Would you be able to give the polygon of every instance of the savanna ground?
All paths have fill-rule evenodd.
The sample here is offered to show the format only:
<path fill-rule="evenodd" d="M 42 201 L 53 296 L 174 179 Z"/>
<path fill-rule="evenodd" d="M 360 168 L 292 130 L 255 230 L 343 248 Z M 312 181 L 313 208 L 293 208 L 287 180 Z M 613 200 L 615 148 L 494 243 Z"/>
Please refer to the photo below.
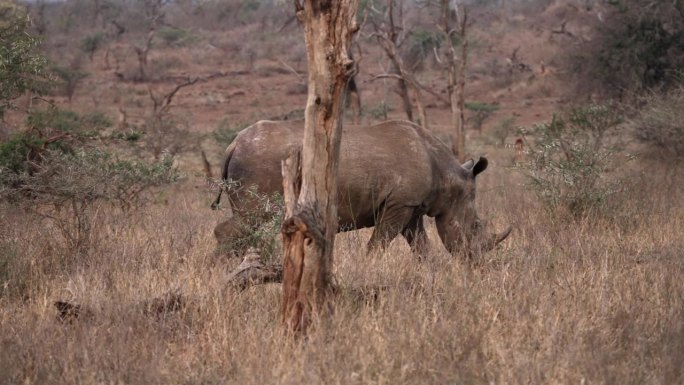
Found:
<path fill-rule="evenodd" d="M 77 252 L 66 247 L 54 223 L 5 204 L 0 211 L 3 294 L 0 298 L 0 382 L 11 384 L 104 383 L 366 384 L 408 383 L 505 384 L 671 384 L 684 383 L 684 202 L 684 176 L 678 163 L 645 157 L 626 163 L 618 172 L 622 183 L 606 212 L 577 216 L 547 209 L 513 163 L 512 134 L 502 139 L 496 128 L 501 120 L 512 116 L 523 126 L 547 120 L 567 102 L 567 81 L 551 69 L 564 43 L 556 35 L 531 28 L 545 20 L 552 25 L 560 6 L 551 5 L 530 20 L 520 13 L 505 22 L 483 12 L 483 28 L 474 18 L 475 45 L 468 94 L 472 100 L 502 104 L 480 133 L 470 129 L 467 143 L 470 154 L 490 157 L 490 168 L 479 178 L 477 202 L 480 216 L 491 220 L 498 229 L 511 222 L 515 230 L 509 239 L 474 265 L 449 255 L 440 244 L 434 226 L 428 225 L 433 252 L 420 262 L 401 238 L 394 241 L 388 251 L 368 256 L 364 253 L 370 230 L 340 234 L 336 239 L 334 273 L 340 292 L 334 302 L 335 313 L 315 326 L 304 340 L 285 335 L 280 318 L 280 285 L 261 285 L 239 292 L 225 285 L 225 277 L 239 261 L 216 252 L 212 229 L 226 214 L 208 209 L 213 196 L 201 175 L 199 148 L 204 148 L 217 166 L 222 150 L 208 134 L 226 117 L 234 127 L 255 119 L 281 115 L 303 106 L 305 96 L 295 89 L 300 79 L 280 63 L 302 54 L 301 31 L 292 25 L 285 34 L 261 33 L 258 22 L 216 33 L 212 46 L 164 47 L 151 52 L 151 61 L 176 58 L 170 72 L 208 74 L 217 69 L 242 73 L 191 86 L 178 94 L 174 111 L 186 117 L 189 133 L 184 135 L 186 149 L 175 158 L 185 178 L 173 186 L 158 189 L 153 202 L 132 213 L 98 203 L 89 213 L 93 224 L 88 248 Z M 114 116 L 122 104 L 132 117 L 144 115 L 150 102 L 146 84 L 122 81 L 103 68 L 100 52 L 92 63 L 85 64 L 90 74 L 75 94 L 70 107 L 79 110 L 98 108 Z M 504 61 L 518 45 L 531 64 L 546 61 L 544 74 L 533 64 L 531 73 L 498 77 L 494 60 Z M 366 121 L 375 121 L 378 102 L 386 92 L 377 82 L 366 82 L 374 68 L 360 74 Z M 185 303 L 174 311 L 149 312 L 143 302 L 170 293 L 181 293 Z M 88 308 L 90 313 L 70 322 L 59 322 L 53 301 L 69 300 Z M 435 100 L 427 111 L 438 131 L 448 127 L 448 109 Z M 361 63 L 371 69 L 382 58 L 372 45 Z M 390 116 L 402 117 L 397 97 L 389 93 Z M 420 75 L 439 86 L 435 70 Z M 253 39 L 254 45 L 241 47 L 239 37 Z M 375 292 L 359 295 L 362 288 L 377 288 Z M 55 96 L 55 102 L 68 106 L 66 98 Z M 174 87 L 159 80 L 152 87 Z M 631 143 L 626 147 L 638 152 L 639 144 Z M 253 69 L 244 72 L 254 56 Z"/>

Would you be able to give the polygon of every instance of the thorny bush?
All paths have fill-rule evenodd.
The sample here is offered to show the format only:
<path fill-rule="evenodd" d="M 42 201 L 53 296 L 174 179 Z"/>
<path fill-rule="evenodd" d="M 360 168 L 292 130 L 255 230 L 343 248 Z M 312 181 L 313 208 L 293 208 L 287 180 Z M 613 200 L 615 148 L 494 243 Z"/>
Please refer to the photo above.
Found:
<path fill-rule="evenodd" d="M 216 183 L 230 195 L 240 195 L 242 200 L 251 203 L 238 207 L 231 205 L 233 216 L 232 220 L 239 225 L 241 236 L 231 238 L 219 245 L 219 252 L 227 252 L 237 255 L 244 255 L 248 249 L 253 248 L 257 249 L 262 257 L 263 262 L 269 262 L 278 257 L 279 251 L 279 238 L 284 212 L 284 202 L 281 194 L 266 194 L 259 192 L 255 186 L 243 186 L 238 181 L 229 180 Z"/>
<path fill-rule="evenodd" d="M 579 217 L 607 208 L 609 198 L 621 189 L 620 179 L 613 176 L 612 171 L 622 163 L 617 145 L 608 145 L 608 136 L 621 122 L 616 112 L 607 106 L 591 105 L 587 107 L 575 109 L 561 116 L 554 116 L 551 122 L 534 125 L 531 134 L 536 138 L 529 150 L 528 161 L 520 164 L 519 168 L 527 178 L 532 189 L 551 213 L 568 212 L 574 216 Z"/>
<path fill-rule="evenodd" d="M 32 113 L 27 120 L 28 129 L 17 133 L 4 143 L 0 143 L 0 201 L 21 207 L 31 213 L 52 220 L 61 231 L 68 248 L 81 252 L 87 247 L 91 227 L 89 209 L 96 203 L 106 202 L 125 210 L 142 205 L 150 198 L 144 193 L 154 187 L 174 182 L 178 177 L 171 158 L 167 157 L 152 163 L 133 160 L 122 160 L 107 152 L 89 146 L 87 142 L 99 136 L 100 131 L 108 125 L 108 120 L 99 114 L 81 116 L 73 112 L 55 109 Z"/>

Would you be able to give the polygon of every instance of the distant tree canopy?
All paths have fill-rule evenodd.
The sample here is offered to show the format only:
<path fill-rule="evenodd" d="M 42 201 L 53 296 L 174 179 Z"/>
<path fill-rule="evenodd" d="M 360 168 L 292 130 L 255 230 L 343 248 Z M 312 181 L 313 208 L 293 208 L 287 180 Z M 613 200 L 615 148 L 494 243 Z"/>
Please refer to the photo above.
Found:
<path fill-rule="evenodd" d="M 27 91 L 42 93 L 47 89 L 49 83 L 46 69 L 47 59 L 36 51 L 39 40 L 28 33 L 29 19 L 24 9 L 10 2 L 0 0 L 0 120 L 12 105 L 13 100 Z"/>
<path fill-rule="evenodd" d="M 639 92 L 644 90 L 666 88 L 680 80 L 682 76 L 681 70 L 684 66 L 684 2 L 673 0 L 656 2 L 648 0 L 613 0 L 609 2 L 616 13 L 607 22 L 598 45 L 599 52 L 594 56 L 596 73 L 611 94 L 619 96 L 625 92 Z"/>

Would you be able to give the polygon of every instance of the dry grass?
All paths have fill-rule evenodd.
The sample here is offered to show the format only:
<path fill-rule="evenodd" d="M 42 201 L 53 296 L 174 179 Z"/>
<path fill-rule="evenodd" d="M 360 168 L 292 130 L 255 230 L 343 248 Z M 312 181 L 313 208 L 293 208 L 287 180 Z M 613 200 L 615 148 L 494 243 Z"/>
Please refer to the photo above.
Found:
<path fill-rule="evenodd" d="M 483 176 L 477 194 L 481 217 L 494 219 L 498 228 L 511 221 L 516 227 L 509 241 L 474 267 L 450 257 L 439 245 L 434 227 L 429 228 L 434 254 L 420 263 L 401 239 L 382 255 L 366 256 L 364 252 L 370 230 L 339 235 L 336 244 L 335 275 L 341 288 L 384 287 L 376 300 L 364 300 L 344 289 L 335 302 L 335 315 L 315 327 L 305 341 L 285 337 L 280 320 L 280 286 L 267 284 L 239 293 L 223 286 L 225 276 L 238 263 L 215 255 L 212 229 L 222 216 L 209 210 L 210 199 L 189 183 L 167 191 L 168 203 L 152 205 L 128 218 L 102 208 L 94 214 L 93 244 L 84 256 L 65 251 L 58 230 L 5 206 L 0 206 L 0 384 L 430 384 L 684 384 L 684 175 L 677 169 L 663 170 L 661 165 L 639 165 L 649 172 L 627 178 L 633 184 L 610 218 L 570 219 L 549 216 L 515 174 L 502 167 L 512 156 L 497 148 L 493 165 Z M 301 30 L 292 27 L 277 35 L 263 33 L 281 28 L 283 17 L 273 29 L 254 22 L 213 34 L 210 43 L 172 50 L 155 46 L 150 58 L 164 72 L 205 76 L 219 70 L 235 73 L 177 94 L 174 113 L 187 114 L 195 132 L 210 132 L 222 116 L 238 124 L 285 113 L 303 106 L 302 95 L 276 91 L 300 82 L 296 75 L 283 70 L 281 60 L 303 74 Z M 532 31 L 523 19 L 500 25 L 498 15 L 474 15 L 473 35 L 483 42 L 474 52 L 468 99 L 502 103 L 507 112 L 519 114 L 518 124 L 527 125 L 551 114 L 558 106 L 548 98 L 521 101 L 518 95 L 538 95 L 530 90 L 566 97 L 564 65 L 553 61 L 568 48 L 565 40 L 555 43 L 545 34 Z M 147 85 L 112 80 L 112 70 L 104 70 L 104 52 L 97 53 L 95 63 L 83 63 L 90 75 L 76 93 L 72 107 L 86 110 L 107 105 L 112 115 L 121 103 L 133 124 L 140 124 L 150 105 Z M 366 43 L 359 85 L 370 109 L 388 96 L 383 82 L 366 81 L 372 74 L 381 72 L 378 48 Z M 541 60 L 558 71 L 545 76 L 510 78 L 501 60 L 522 44 L 522 58 L 535 68 Z M 147 314 L 142 303 L 170 292 L 182 293 L 188 304 L 177 312 Z M 110 61 L 128 79 L 133 78 L 137 64 L 127 40 L 112 46 Z M 92 310 L 93 316 L 67 323 L 56 320 L 55 300 L 71 300 Z M 65 48 L 71 37 L 53 33 L 55 62 L 64 62 L 73 51 Z M 557 28 L 568 16 L 539 15 L 526 20 Z M 473 154 L 494 150 L 476 135 L 467 138 Z M 448 109 L 430 108 L 429 115 L 435 126 L 448 120 Z M 191 175 L 201 168 L 184 163 L 185 171 Z M 400 108 L 394 108 L 390 116 L 404 118 Z M 390 106 L 401 105 L 390 92 Z M 442 89 L 443 81 L 436 80 L 434 89 Z M 173 88 L 169 81 L 159 87 Z"/>
<path fill-rule="evenodd" d="M 142 384 L 273 384 L 457 383 L 470 384 L 675 384 L 684 382 L 684 237 L 684 209 L 681 200 L 684 177 L 675 174 L 638 178 L 615 217 L 580 221 L 550 219 L 510 171 L 494 166 L 482 180 L 478 196 L 481 215 L 502 224 L 510 220 L 517 226 L 512 238 L 475 268 L 452 258 L 438 247 L 427 261 L 419 262 L 400 239 L 383 255 L 367 257 L 363 252 L 368 230 L 338 236 L 335 266 L 337 280 L 342 287 L 387 286 L 374 302 L 343 293 L 336 299 L 334 316 L 317 325 L 306 340 L 296 341 L 283 335 L 279 316 L 280 286 L 257 286 L 239 294 L 221 286 L 222 279 L 235 262 L 215 257 L 211 229 L 220 217 L 208 210 L 208 198 L 182 185 L 166 205 L 153 206 L 133 218 L 114 217 L 100 210 L 94 244 L 86 256 L 72 256 L 61 248 L 56 231 L 7 208 L 0 211 L 3 254 L 14 254 L 10 272 L 25 285 L 0 297 L 0 382 L 10 384 L 123 383 Z M 190 301 L 181 311 L 156 315 L 144 314 L 139 303 L 177 289 Z M 92 309 L 95 318 L 59 323 L 52 302 L 59 299 L 74 300 Z M 438 238 L 431 227 L 433 245 Z"/>

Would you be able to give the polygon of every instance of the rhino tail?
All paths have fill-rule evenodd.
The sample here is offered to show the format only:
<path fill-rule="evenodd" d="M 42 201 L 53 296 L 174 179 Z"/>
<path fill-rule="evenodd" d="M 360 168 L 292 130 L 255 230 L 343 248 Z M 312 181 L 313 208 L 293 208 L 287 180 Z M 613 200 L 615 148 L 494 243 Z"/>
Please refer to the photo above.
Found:
<path fill-rule="evenodd" d="M 237 145 L 235 139 L 227 148 L 225 152 L 225 161 L 224 161 L 221 173 L 221 181 L 226 181 L 228 177 L 228 170 L 231 158 Z M 211 208 L 216 211 L 219 207 L 220 201 L 223 191 L 223 186 L 221 186 L 219 190 L 218 195 L 214 202 L 212 203 Z"/>

